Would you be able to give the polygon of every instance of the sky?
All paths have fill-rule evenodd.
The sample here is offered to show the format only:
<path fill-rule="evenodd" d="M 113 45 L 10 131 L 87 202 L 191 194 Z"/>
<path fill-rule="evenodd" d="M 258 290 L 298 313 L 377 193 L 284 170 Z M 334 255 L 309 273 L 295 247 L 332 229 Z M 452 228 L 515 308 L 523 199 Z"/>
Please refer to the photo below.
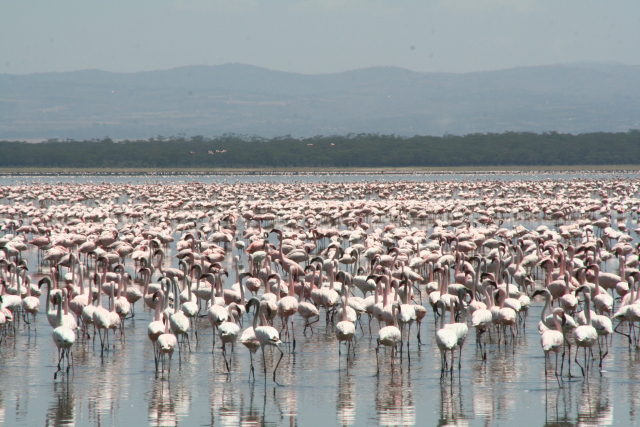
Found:
<path fill-rule="evenodd" d="M 640 65 L 640 2 L 633 0 L 429 0 L 78 0 L 0 0 L 0 74 L 18 74 L 95 69 L 117 72 L 148 71 L 190 65 L 249 64 L 275 70 L 309 74 L 332 73 L 374 66 L 395 66 L 422 72 L 474 72 L 528 66 L 582 62 L 611 62 Z"/>

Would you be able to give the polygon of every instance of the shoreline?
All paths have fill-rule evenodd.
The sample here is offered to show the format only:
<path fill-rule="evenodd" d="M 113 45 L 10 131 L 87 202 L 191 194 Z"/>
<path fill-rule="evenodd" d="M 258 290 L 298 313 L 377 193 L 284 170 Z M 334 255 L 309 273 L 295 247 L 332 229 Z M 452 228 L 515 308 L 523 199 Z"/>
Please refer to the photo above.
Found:
<path fill-rule="evenodd" d="M 552 166 L 488 166 L 430 167 L 411 167 L 355 168 L 316 168 L 308 167 L 296 168 L 292 167 L 258 168 L 9 168 L 0 168 L 0 175 L 45 175 L 60 174 L 64 175 L 85 174 L 153 174 L 167 175 L 176 174 L 257 174 L 321 174 L 325 173 L 372 174 L 379 174 L 448 173 L 485 173 L 550 172 L 624 172 L 631 173 L 640 172 L 640 165 L 556 165 Z"/>

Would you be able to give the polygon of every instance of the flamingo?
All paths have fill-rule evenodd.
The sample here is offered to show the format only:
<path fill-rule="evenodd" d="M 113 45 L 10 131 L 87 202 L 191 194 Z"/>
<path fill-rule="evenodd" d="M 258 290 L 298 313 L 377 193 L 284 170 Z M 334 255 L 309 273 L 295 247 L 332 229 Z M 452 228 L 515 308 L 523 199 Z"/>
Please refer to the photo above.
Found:
<path fill-rule="evenodd" d="M 303 330 L 303 335 L 307 335 L 305 333 L 307 328 L 310 328 L 313 334 L 313 328 L 311 328 L 311 325 L 319 321 L 320 317 L 318 308 L 313 304 L 306 301 L 298 301 L 298 313 L 301 317 L 305 319 L 305 326 Z M 311 290 L 315 289 L 315 285 L 313 281 L 311 283 Z M 312 322 L 309 321 L 316 316 L 318 318 Z M 303 283 L 303 290 L 304 288 L 304 280 Z"/>
<path fill-rule="evenodd" d="M 379 362 L 378 357 L 380 345 L 383 345 L 391 348 L 391 364 L 393 369 L 395 351 L 395 347 L 402 338 L 400 330 L 398 328 L 396 313 L 399 304 L 395 302 L 391 305 L 392 313 L 392 322 L 379 330 L 376 349 L 376 356 L 377 368 L 376 375 L 379 375 Z"/>
<path fill-rule="evenodd" d="M 222 351 L 228 373 L 230 371 L 229 364 L 226 357 L 226 344 L 230 343 L 233 351 L 233 344 L 236 340 L 240 331 L 240 327 L 236 324 L 237 318 L 241 316 L 241 311 L 236 303 L 231 303 L 227 308 L 229 314 L 233 319 L 233 321 L 228 321 L 222 322 L 218 328 L 219 337 L 222 343 Z"/>
<path fill-rule="evenodd" d="M 585 365 L 588 373 L 587 354 L 587 348 L 591 349 L 599 337 L 596 330 L 591 324 L 591 314 L 590 310 L 591 300 L 589 289 L 587 286 L 581 286 L 575 291 L 576 295 L 580 292 L 584 292 L 585 302 L 585 307 L 587 324 L 578 326 L 574 331 L 573 335 L 575 343 L 579 348 L 583 348 L 585 356 L 584 357 Z M 585 369 L 578 361 L 578 352 L 576 350 L 575 361 L 581 368 L 583 376 L 585 376 Z M 600 362 L 602 362 L 602 357 Z"/>
<path fill-rule="evenodd" d="M 187 283 L 186 285 L 187 289 L 187 300 L 181 304 L 181 309 L 182 313 L 188 318 L 190 323 L 190 328 L 195 331 L 196 340 L 198 339 L 196 326 L 195 321 L 197 318 L 199 311 L 199 309 L 196 296 L 195 299 L 192 290 L 191 282 L 190 278 L 186 277 Z"/>
<path fill-rule="evenodd" d="M 131 309 L 131 318 L 135 317 L 135 306 L 136 302 L 140 300 L 143 296 L 142 292 L 138 288 L 131 286 L 130 288 L 128 285 L 131 278 L 127 273 L 127 277 L 125 277 L 124 290 L 126 299 L 130 305 Z"/>
<path fill-rule="evenodd" d="M 513 330 L 516 324 L 516 320 L 517 316 L 516 312 L 513 308 L 505 307 L 505 301 L 507 298 L 507 292 L 503 287 L 498 290 L 498 297 L 503 296 L 500 299 L 500 307 L 498 311 L 495 319 L 498 325 L 502 326 L 503 334 L 505 338 L 505 345 L 506 343 L 506 327 L 509 326 L 511 330 L 512 340 L 515 339 L 515 334 Z"/>
<path fill-rule="evenodd" d="M 347 296 L 342 296 L 342 306 L 341 321 L 336 324 L 335 328 L 335 332 L 338 342 L 339 355 L 341 355 L 341 343 L 346 341 L 347 345 L 347 359 L 348 359 L 351 348 L 355 335 L 355 324 L 347 319 L 347 311 L 346 309 L 348 305 L 348 289 L 347 291 Z M 354 349 L 354 356 L 355 354 L 355 347 Z"/>
<path fill-rule="evenodd" d="M 454 356 L 454 352 L 457 346 L 458 341 L 458 337 L 454 329 L 445 327 L 444 321 L 446 308 L 446 302 L 440 298 L 436 304 L 436 309 L 440 309 L 443 311 L 440 315 L 440 324 L 439 328 L 436 332 L 436 343 L 441 353 L 441 378 L 443 378 L 445 374 L 447 363 L 446 353 L 450 351 L 451 353 L 451 363 L 450 374 L 453 375 Z M 454 323 L 453 309 L 451 309 L 451 317 L 450 322 Z"/>
<path fill-rule="evenodd" d="M 64 324 L 62 311 L 63 301 L 67 296 L 67 291 L 65 288 L 60 296 L 63 299 L 58 301 L 57 316 L 57 322 L 58 326 L 52 331 L 52 338 L 58 349 L 58 369 L 54 375 L 55 380 L 57 376 L 57 373 L 61 371 L 61 363 L 66 355 L 67 365 L 66 373 L 73 366 L 72 359 L 71 349 L 76 340 L 76 336 L 74 330 Z"/>
<path fill-rule="evenodd" d="M 458 292 L 458 302 L 454 302 L 451 307 L 452 313 L 452 319 L 456 319 L 453 312 L 454 308 L 454 304 L 457 307 L 460 313 L 460 322 L 453 322 L 449 324 L 445 325 L 445 328 L 454 330 L 456 334 L 457 340 L 457 346 L 459 349 L 459 371 L 461 367 L 462 348 L 466 339 L 468 332 L 468 327 L 466 321 L 466 309 L 463 302 L 464 295 L 467 290 L 465 289 L 460 289 Z"/>
<path fill-rule="evenodd" d="M 171 369 L 171 362 L 172 356 L 176 346 L 178 345 L 177 337 L 172 333 L 170 331 L 169 326 L 170 322 L 169 318 L 169 314 L 164 313 L 164 318 L 165 328 L 164 333 L 158 336 L 156 345 L 158 346 L 158 352 L 162 359 L 162 371 L 164 374 L 165 360 L 165 356 L 169 354 L 169 365 L 168 370 L 169 376 Z"/>
<path fill-rule="evenodd" d="M 165 326 L 162 320 L 162 309 L 164 296 L 164 292 L 161 290 L 155 291 L 154 297 L 158 300 L 155 307 L 154 315 L 154 319 L 148 326 L 147 332 L 148 336 L 152 343 L 154 350 L 154 359 L 156 370 L 158 370 L 158 366 L 159 358 L 157 342 L 158 338 L 165 330 Z"/>
<path fill-rule="evenodd" d="M 409 347 L 410 343 L 409 341 L 411 326 L 416 320 L 417 318 L 416 310 L 413 305 L 408 303 L 409 299 L 409 291 L 411 288 L 408 280 L 405 275 L 404 282 L 404 291 L 400 296 L 403 302 L 399 307 L 397 320 L 400 326 L 401 334 L 405 333 L 404 330 L 408 325 L 407 340 L 407 353 L 409 354 Z M 401 352 L 403 347 L 403 342 L 401 339 Z"/>
<path fill-rule="evenodd" d="M 485 296 L 485 299 L 489 305 L 489 308 L 476 308 L 471 315 L 471 324 L 476 330 L 476 342 L 482 346 L 480 343 L 480 337 L 489 330 L 493 322 L 493 315 L 490 308 L 493 306 L 493 300 L 488 293 L 487 286 L 483 287 L 483 292 Z M 486 337 L 485 335 L 484 342 L 483 360 L 486 360 Z"/>
<path fill-rule="evenodd" d="M 278 331 L 273 326 L 257 326 L 257 312 L 260 306 L 260 301 L 256 298 L 251 298 L 248 302 L 246 308 L 247 314 L 252 306 L 256 306 L 256 314 L 254 317 L 254 334 L 260 345 L 263 357 L 264 373 L 266 382 L 267 367 L 264 352 L 265 346 L 272 346 L 276 348 L 281 352 L 280 357 L 273 372 L 273 381 L 276 382 L 276 373 L 284 354 L 279 346 L 282 342 L 280 339 Z M 266 310 L 269 310 L 268 305 Z"/>
<path fill-rule="evenodd" d="M 606 292 L 601 292 L 599 283 L 601 275 L 600 269 L 597 264 L 593 264 L 589 266 L 588 265 L 587 270 L 593 270 L 595 275 L 594 280 L 595 285 L 593 294 L 593 302 L 596 310 L 601 314 L 605 313 L 610 314 L 613 309 L 613 298 Z"/>
<path fill-rule="evenodd" d="M 95 328 L 97 329 L 100 340 L 101 346 L 101 350 L 104 351 L 105 341 L 107 342 L 107 350 L 108 348 L 108 331 L 111 326 L 112 321 L 109 310 L 108 310 L 102 306 L 102 285 L 104 281 L 104 275 L 99 275 L 99 273 L 96 273 L 96 278 L 100 278 L 100 283 L 98 286 L 98 305 L 95 309 L 93 313 L 93 323 Z M 100 330 L 104 330 L 105 334 L 104 339 Z"/>
<path fill-rule="evenodd" d="M 556 356 L 555 371 L 555 375 L 558 376 L 557 364 L 560 347 L 562 347 L 564 343 L 564 337 L 560 323 L 558 319 L 561 315 L 564 319 L 564 313 L 563 309 L 558 307 L 554 309 L 552 313 L 554 323 L 557 329 L 548 329 L 543 332 L 541 336 L 541 344 L 545 357 L 545 373 L 546 371 L 546 364 L 548 360 L 548 355 L 550 352 L 554 352 Z M 564 351 L 562 361 L 564 362 Z"/>
<path fill-rule="evenodd" d="M 32 290 L 30 285 L 26 285 L 27 291 L 26 296 L 22 300 L 22 309 L 25 314 L 25 322 L 29 323 L 26 319 L 27 314 L 31 314 L 35 323 L 36 316 L 39 311 L 40 305 L 40 301 L 38 297 L 32 296 Z"/>
<path fill-rule="evenodd" d="M 174 290 L 175 306 L 174 313 L 169 318 L 169 323 L 173 334 L 177 337 L 183 336 L 182 343 L 178 342 L 178 348 L 181 352 L 181 346 L 186 338 L 189 351 L 190 349 L 190 345 L 188 337 L 188 332 L 190 324 L 189 318 L 183 313 L 182 308 L 178 303 L 179 299 L 178 297 L 180 293 L 177 278 L 173 277 L 171 280 Z"/>
<path fill-rule="evenodd" d="M 117 312 L 115 292 L 116 292 L 115 287 L 111 287 L 111 309 L 108 313 L 110 317 L 110 320 L 108 328 L 113 330 L 114 334 L 114 341 L 115 339 L 115 334 L 117 329 L 122 327 L 123 322 L 121 317 L 119 313 Z M 123 335 L 123 329 L 121 329 L 121 339 Z M 108 336 L 108 329 L 107 333 Z"/>
<path fill-rule="evenodd" d="M 262 326 L 266 326 L 266 319 L 262 313 L 262 303 L 258 303 L 254 316 L 252 325 L 244 330 L 240 338 L 240 342 L 249 350 L 250 356 L 250 371 L 249 380 L 252 374 L 255 381 L 255 373 L 253 363 L 253 356 L 257 351 L 257 349 L 261 347 L 260 342 L 256 337 L 255 330 L 258 326 L 258 322 L 260 319 Z M 248 302 L 245 307 L 248 314 L 251 305 Z"/>
<path fill-rule="evenodd" d="M 298 300 L 292 295 L 295 295 L 294 288 L 293 275 L 290 275 L 288 295 L 284 297 L 281 297 L 281 276 L 277 273 L 273 273 L 268 277 L 268 281 L 273 278 L 277 279 L 277 312 L 282 321 L 283 330 L 287 329 L 287 337 L 289 337 L 289 331 L 288 322 L 291 317 L 291 322 L 293 341 L 293 348 L 295 351 L 295 332 L 293 328 L 293 317 L 298 310 Z"/>
<path fill-rule="evenodd" d="M 229 314 L 227 308 L 223 306 L 216 304 L 215 291 L 215 285 L 211 287 L 210 300 L 211 304 L 207 312 L 207 315 L 210 322 L 214 331 L 213 337 L 212 350 L 213 353 L 215 346 L 215 338 L 217 330 L 222 323 L 228 320 Z"/>

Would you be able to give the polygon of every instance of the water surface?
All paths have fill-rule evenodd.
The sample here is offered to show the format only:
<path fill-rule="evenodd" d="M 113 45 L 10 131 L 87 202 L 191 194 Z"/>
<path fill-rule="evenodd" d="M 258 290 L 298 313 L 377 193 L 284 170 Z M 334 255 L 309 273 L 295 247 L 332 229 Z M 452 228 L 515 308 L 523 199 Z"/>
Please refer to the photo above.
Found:
<path fill-rule="evenodd" d="M 381 371 L 377 377 L 375 350 L 378 325 L 373 321 L 373 337 L 369 336 L 367 322 L 363 317 L 363 333 L 359 327 L 355 356 L 347 362 L 345 346 L 340 357 L 332 325 L 327 326 L 323 316 L 304 337 L 302 320 L 296 319 L 296 345 L 283 346 L 284 354 L 275 384 L 270 375 L 279 356 L 278 351 L 267 351 L 266 358 L 269 372 L 265 378 L 260 352 L 255 358 L 256 379 L 249 381 L 249 352 L 238 344 L 232 354 L 229 374 L 219 345 L 212 350 L 212 330 L 206 316 L 197 324 L 198 340 L 192 337 L 191 348 L 174 355 L 171 374 L 155 372 L 152 348 L 145 331 L 154 314 L 138 302 L 135 319 L 126 321 L 125 338 L 115 340 L 115 349 L 101 354 L 99 342 L 77 342 L 73 348 L 74 370 L 55 379 L 57 353 L 44 312 L 44 295 L 37 321 L 29 327 L 20 322 L 14 335 L 9 333 L 0 348 L 0 424 L 9 426 L 60 425 L 155 425 L 159 426 L 194 425 L 298 425 L 302 426 L 433 425 L 633 425 L 638 423 L 636 413 L 640 406 L 640 352 L 628 347 L 626 338 L 615 335 L 602 373 L 595 368 L 587 379 L 583 379 L 577 366 L 572 363 L 573 378 L 564 377 L 559 382 L 550 369 L 547 376 L 537 328 L 542 302 L 533 302 L 524 327 L 514 342 L 499 346 L 495 341 L 489 345 L 487 361 L 483 361 L 475 343 L 475 331 L 470 331 L 462 353 L 462 366 L 452 377 L 440 378 L 440 354 L 434 340 L 435 326 L 430 307 L 422 326 L 422 346 L 418 345 L 415 325 L 412 329 L 409 349 L 390 366 L 390 351 L 380 351 Z M 96 182 L 153 181 L 147 177 L 85 177 Z M 4 178 L 5 185 L 26 180 L 76 181 L 77 177 L 33 178 Z M 197 180 L 249 180 L 254 177 L 210 177 Z M 637 219 L 627 221 L 630 230 L 637 228 Z M 35 251 L 28 254 L 30 265 L 35 265 Z M 504 179 L 523 178 L 519 175 L 504 175 Z M 383 179 L 416 179 L 412 177 L 388 177 Z M 530 229 L 541 223 L 522 223 Z M 251 319 L 246 315 L 243 327 L 249 326 Z M 332 180 L 331 175 L 312 178 Z M 284 180 L 296 179 L 289 176 L 276 178 Z M 134 272 L 128 260 L 128 270 Z"/>

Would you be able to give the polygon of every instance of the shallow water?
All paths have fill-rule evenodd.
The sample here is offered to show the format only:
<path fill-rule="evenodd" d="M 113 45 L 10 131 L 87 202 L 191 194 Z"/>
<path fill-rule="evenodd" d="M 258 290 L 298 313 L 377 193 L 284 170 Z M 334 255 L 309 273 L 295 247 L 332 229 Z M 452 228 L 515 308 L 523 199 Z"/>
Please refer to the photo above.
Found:
<path fill-rule="evenodd" d="M 369 337 L 367 321 L 363 319 L 364 334 L 359 327 L 355 355 L 347 361 L 345 345 L 340 356 L 332 326 L 325 323 L 324 317 L 303 335 L 303 322 L 297 317 L 295 327 L 296 345 L 285 345 L 275 384 L 271 374 L 279 356 L 278 350 L 267 351 L 266 357 L 269 373 L 265 376 L 260 352 L 255 355 L 255 380 L 249 381 L 249 352 L 241 345 L 237 345 L 231 356 L 231 373 L 227 373 L 219 343 L 212 353 L 212 330 L 206 316 L 197 324 L 198 338 L 191 337 L 191 351 L 176 352 L 171 363 L 171 373 L 155 373 L 151 344 L 145 332 L 153 314 L 139 301 L 136 305 L 136 317 L 125 324 L 125 339 L 115 339 L 115 349 L 101 353 L 99 342 L 76 342 L 73 348 L 73 370 L 54 379 L 57 361 L 56 350 L 44 312 L 44 295 L 37 321 L 28 328 L 22 321 L 15 332 L 6 337 L 0 348 L 0 426 L 62 425 L 290 425 L 311 426 L 342 425 L 548 425 L 633 425 L 639 423 L 636 413 L 640 406 L 640 352 L 629 348 L 625 337 L 615 334 L 602 372 L 598 372 L 597 361 L 589 377 L 583 379 L 579 367 L 571 363 L 573 378 L 564 377 L 559 382 L 553 374 L 553 358 L 547 376 L 537 326 L 543 303 L 533 302 L 524 327 L 514 341 L 498 346 L 495 334 L 485 362 L 475 344 L 475 331 L 470 331 L 462 353 L 461 369 L 455 369 L 453 377 L 440 378 L 440 354 L 434 339 L 435 324 L 430 307 L 422 326 L 422 346 L 418 345 L 415 324 L 412 329 L 409 348 L 391 364 L 390 351 L 380 350 L 381 374 L 376 376 L 376 352 L 377 321 L 373 321 L 373 338 Z M 250 326 L 250 316 L 244 316 L 244 327 Z M 35 265 L 35 254 L 32 250 L 29 265 Z M 629 229 L 637 228 L 637 222 L 629 220 Z M 528 229 L 539 224 L 523 223 Z"/>
<path fill-rule="evenodd" d="M 601 179 L 624 178 L 637 178 L 640 171 L 541 171 L 507 172 L 503 171 L 485 172 L 457 172 L 371 172 L 367 173 L 357 172 L 318 173 L 312 172 L 288 173 L 263 173 L 259 172 L 241 173 L 143 173 L 131 174 L 127 173 L 93 174 L 84 173 L 72 174 L 37 174 L 33 173 L 21 174 L 0 174 L 0 185 L 28 184 L 87 183 L 112 183 L 119 184 L 128 183 L 133 184 L 156 183 L 188 183 L 196 181 L 204 184 L 219 183 L 290 182 L 347 182 L 370 181 L 390 182 L 406 180 L 411 181 L 426 182 L 449 180 L 457 181 L 474 180 L 499 180 L 503 181 L 526 180 L 551 180 L 580 178 Z"/>
<path fill-rule="evenodd" d="M 423 346 L 418 345 L 413 331 L 410 343 L 410 364 L 405 351 L 391 368 L 389 351 L 380 350 L 381 374 L 376 376 L 375 337 L 359 336 L 354 357 L 347 362 L 345 347 L 339 357 L 334 333 L 323 325 L 302 336 L 302 323 L 296 323 L 296 350 L 289 352 L 286 345 L 276 382 L 263 374 L 260 353 L 255 356 L 256 380 L 248 382 L 249 354 L 242 345 L 237 346 L 231 357 L 231 373 L 227 374 L 221 350 L 217 348 L 211 354 L 212 332 L 205 317 L 198 326 L 199 341 L 192 340 L 190 353 L 185 347 L 181 356 L 175 353 L 171 374 L 155 373 L 151 346 L 145 329 L 152 316 L 151 312 L 138 310 L 135 321 L 127 321 L 125 340 L 116 340 L 115 349 L 101 356 L 99 343 L 75 343 L 73 350 L 74 369 L 53 379 L 57 358 L 50 334 L 51 329 L 42 315 L 29 332 L 20 325 L 16 337 L 8 337 L 2 348 L 2 362 L 0 366 L 0 419 L 6 426 L 57 425 L 282 425 L 425 425 L 502 425 L 527 419 L 526 425 L 565 423 L 587 425 L 635 425 L 638 406 L 640 353 L 628 350 L 627 342 L 616 336 L 602 373 L 598 373 L 597 364 L 588 379 L 583 379 L 577 366 L 572 362 L 572 372 L 577 378 L 556 381 L 551 364 L 546 377 L 537 326 L 541 305 L 536 303 L 530 310 L 526 329 L 515 339 L 515 344 L 489 345 L 487 362 L 482 362 L 472 330 L 463 351 L 461 369 L 451 378 L 440 379 L 440 355 L 433 338 L 434 323 L 430 313 L 422 326 Z M 274 351 L 265 358 L 271 372 L 279 353 Z"/>

